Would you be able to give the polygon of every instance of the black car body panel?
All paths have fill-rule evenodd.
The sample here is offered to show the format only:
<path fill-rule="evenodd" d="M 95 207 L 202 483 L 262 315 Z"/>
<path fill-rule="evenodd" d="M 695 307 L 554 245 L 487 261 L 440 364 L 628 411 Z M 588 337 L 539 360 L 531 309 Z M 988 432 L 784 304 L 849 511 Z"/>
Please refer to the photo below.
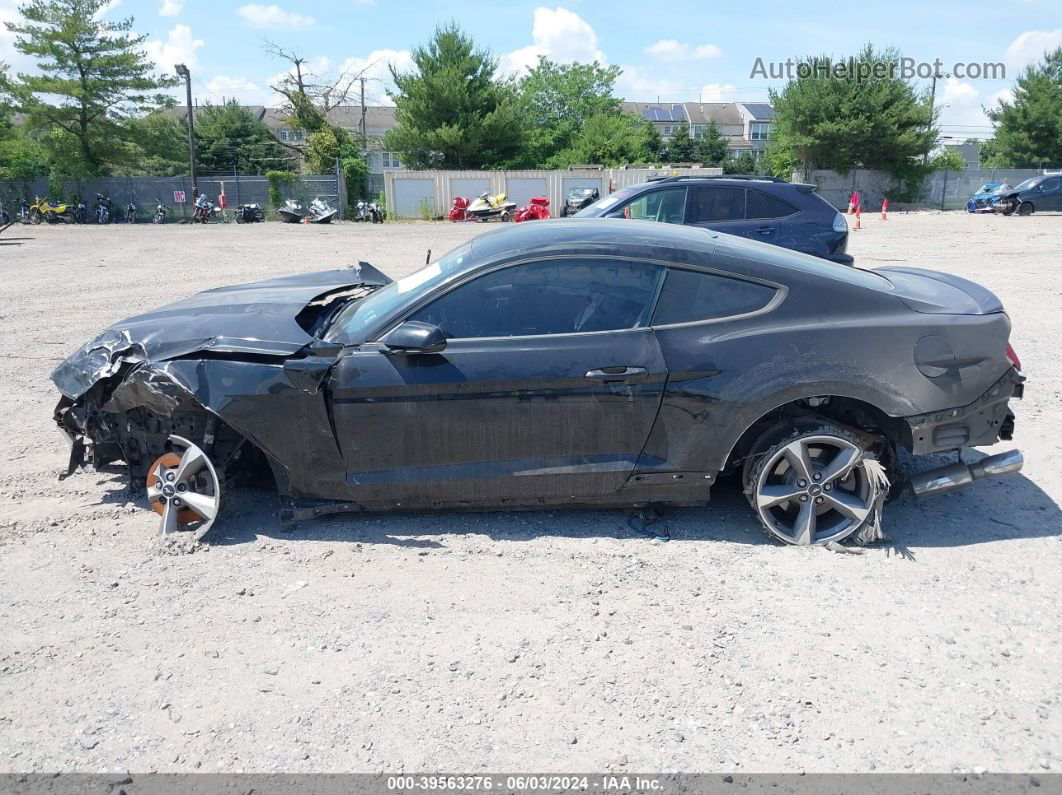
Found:
<path fill-rule="evenodd" d="M 853 264 L 854 258 L 847 253 L 848 228 L 844 216 L 816 193 L 814 185 L 784 182 L 773 178 L 675 177 L 659 179 L 621 189 L 578 212 L 578 217 L 638 218 L 701 227 L 772 244 L 847 265 Z"/>
<path fill-rule="evenodd" d="M 1003 214 L 1050 211 L 1062 211 L 1062 174 L 1055 173 L 1037 176 L 1026 180 L 1010 190 L 1001 193 L 998 199 L 993 205 L 994 210 Z"/>
<path fill-rule="evenodd" d="M 140 477 L 173 428 L 212 439 L 215 420 L 262 451 L 285 495 L 349 501 L 367 509 L 705 502 L 717 474 L 729 465 L 755 423 L 787 404 L 829 402 L 856 427 L 870 412 L 892 441 L 921 453 L 994 442 L 1008 417 L 1007 401 L 1022 380 L 1006 357 L 1010 323 L 993 295 L 964 279 L 908 268 L 872 272 L 844 267 L 769 245 L 695 228 L 626 221 L 560 220 L 485 233 L 426 280 L 416 275 L 394 283 L 369 265 L 207 292 L 117 324 L 60 365 L 52 376 L 63 395 L 55 416 L 62 429 L 89 444 L 94 465 L 124 460 L 133 479 Z M 544 264 L 559 268 L 629 266 L 651 296 L 646 312 L 628 328 L 463 338 L 451 335 L 444 350 L 428 353 L 388 348 L 388 335 L 406 319 L 420 321 L 466 285 L 487 284 L 487 277 L 515 280 L 521 268 Z M 669 279 L 705 277 L 761 298 L 733 313 L 681 322 L 657 322 Z M 335 328 L 346 310 L 383 305 L 357 338 L 347 338 Z M 519 309 L 501 289 L 502 318 Z M 407 288 L 410 298 L 389 304 L 382 297 L 400 295 Z M 574 323 L 595 317 L 588 304 Z"/>

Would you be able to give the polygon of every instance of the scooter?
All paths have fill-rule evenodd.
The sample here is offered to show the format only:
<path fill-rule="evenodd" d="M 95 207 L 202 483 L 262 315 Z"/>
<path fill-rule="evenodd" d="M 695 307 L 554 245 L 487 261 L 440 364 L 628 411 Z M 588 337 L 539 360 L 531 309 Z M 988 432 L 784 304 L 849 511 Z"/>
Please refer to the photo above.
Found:
<path fill-rule="evenodd" d="M 520 222 L 538 220 L 548 220 L 551 216 L 549 210 L 549 199 L 545 197 L 532 197 L 528 205 L 524 206 L 515 213 L 513 218 L 514 222 Z"/>
<path fill-rule="evenodd" d="M 495 217 L 504 222 L 509 221 L 517 208 L 515 202 L 506 201 L 506 194 L 489 195 L 489 192 L 484 192 L 466 208 L 466 213 L 480 220 L 488 220 Z"/>
<path fill-rule="evenodd" d="M 160 224 L 164 222 L 168 216 L 169 208 L 157 197 L 157 207 L 152 219 L 152 224 Z"/>
<path fill-rule="evenodd" d="M 237 224 L 261 222 L 264 222 L 265 218 L 264 214 L 261 209 L 260 204 L 256 203 L 238 205 L 235 210 L 235 219 Z"/>

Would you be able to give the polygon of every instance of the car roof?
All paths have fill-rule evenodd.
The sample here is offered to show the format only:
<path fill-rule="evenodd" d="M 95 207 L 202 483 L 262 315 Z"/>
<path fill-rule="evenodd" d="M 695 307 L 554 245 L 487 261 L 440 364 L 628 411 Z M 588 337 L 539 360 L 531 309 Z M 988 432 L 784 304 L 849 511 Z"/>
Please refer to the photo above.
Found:
<path fill-rule="evenodd" d="M 472 259 L 479 263 L 504 258 L 517 258 L 520 254 L 545 250 L 579 252 L 587 253 L 612 249 L 617 253 L 648 247 L 681 253 L 710 255 L 714 250 L 717 232 L 694 227 L 624 219 L 573 218 L 511 224 L 473 239 Z"/>
<path fill-rule="evenodd" d="M 658 186 L 670 186 L 690 184 L 718 186 L 747 187 L 777 187 L 782 190 L 793 189 L 805 192 L 818 186 L 812 184 L 788 182 L 767 176 L 750 175 L 736 176 L 711 176 L 679 175 L 681 176 L 663 177 L 632 185 L 622 189 L 634 191 L 652 188 Z"/>
<path fill-rule="evenodd" d="M 473 239 L 467 271 L 504 262 L 517 260 L 533 254 L 619 256 L 647 258 L 669 262 L 718 268 L 721 260 L 716 255 L 723 250 L 728 255 L 725 269 L 736 274 L 791 283 L 796 280 L 825 278 L 835 282 L 864 287 L 879 287 L 886 281 L 876 274 L 789 250 L 770 244 L 699 227 L 626 219 L 588 218 L 569 218 L 506 225 Z"/>

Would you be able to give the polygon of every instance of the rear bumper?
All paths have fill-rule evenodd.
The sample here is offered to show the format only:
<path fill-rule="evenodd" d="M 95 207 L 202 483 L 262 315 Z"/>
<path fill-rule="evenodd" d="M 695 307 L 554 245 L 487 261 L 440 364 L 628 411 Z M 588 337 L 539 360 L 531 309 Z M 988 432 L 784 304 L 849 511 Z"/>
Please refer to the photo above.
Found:
<path fill-rule="evenodd" d="M 911 435 L 911 451 L 917 455 L 953 450 L 969 446 L 985 446 L 994 444 L 1000 440 L 1009 440 L 1013 437 L 1015 418 L 1008 405 L 1010 398 L 1022 399 L 1025 377 L 1012 367 L 1007 373 L 976 401 L 966 406 L 904 418 L 909 427 Z"/>

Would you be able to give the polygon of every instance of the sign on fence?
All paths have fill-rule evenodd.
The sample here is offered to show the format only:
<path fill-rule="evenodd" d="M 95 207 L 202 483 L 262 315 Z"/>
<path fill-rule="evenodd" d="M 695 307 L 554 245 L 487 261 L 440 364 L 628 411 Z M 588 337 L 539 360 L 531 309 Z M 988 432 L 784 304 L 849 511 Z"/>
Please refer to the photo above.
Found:
<path fill-rule="evenodd" d="M 185 191 L 181 190 L 176 190 L 173 192 L 174 202 L 177 204 L 181 204 L 185 203 L 186 199 L 186 195 Z"/>

